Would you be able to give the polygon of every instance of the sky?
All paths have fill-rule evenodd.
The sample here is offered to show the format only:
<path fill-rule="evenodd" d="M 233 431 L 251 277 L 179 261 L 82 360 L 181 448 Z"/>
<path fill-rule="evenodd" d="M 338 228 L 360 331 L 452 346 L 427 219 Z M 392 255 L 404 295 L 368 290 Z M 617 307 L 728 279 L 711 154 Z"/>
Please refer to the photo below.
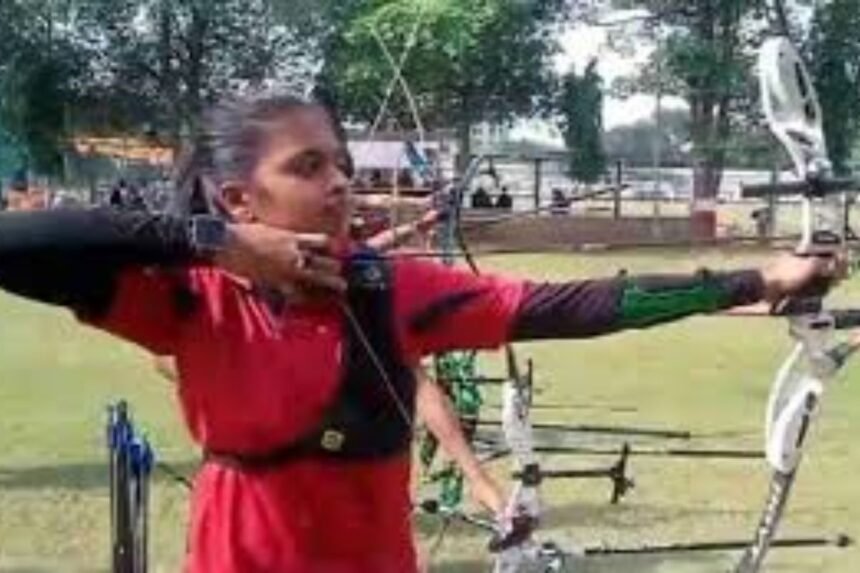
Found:
<path fill-rule="evenodd" d="M 634 75 L 639 67 L 645 63 L 653 50 L 653 46 L 645 45 L 630 58 L 616 52 L 608 46 L 607 29 L 602 27 L 592 27 L 580 25 L 563 32 L 561 39 L 562 51 L 556 59 L 556 68 L 559 73 L 564 73 L 573 67 L 577 72 L 581 72 L 592 58 L 597 58 L 599 72 L 607 86 L 620 77 Z M 653 113 L 655 108 L 655 99 L 652 95 L 640 94 L 624 100 L 606 97 L 604 107 L 604 125 L 608 129 L 647 117 Z"/>
<path fill-rule="evenodd" d="M 638 47 L 634 56 L 621 55 L 609 46 L 609 26 L 591 26 L 581 23 L 570 25 L 560 36 L 561 51 L 556 60 L 556 70 L 560 73 L 566 73 L 572 66 L 580 73 L 591 59 L 597 57 L 598 71 L 608 87 L 617 78 L 634 74 L 638 66 L 646 62 L 654 47 L 645 43 Z M 656 97 L 648 94 L 638 94 L 623 100 L 606 96 L 604 100 L 603 122 L 606 130 L 653 116 L 656 106 Z M 562 144 L 561 139 L 549 124 L 530 120 L 514 129 L 513 137 L 531 139 L 551 143 Z M 813 13 L 813 6 L 790 0 L 787 6 L 804 27 L 808 25 Z M 640 15 L 642 11 L 632 10 L 614 10 L 603 15 L 604 23 L 627 21 Z M 682 99 L 675 97 L 663 97 L 661 105 L 666 109 L 687 107 Z"/>
<path fill-rule="evenodd" d="M 573 67 L 577 72 L 581 72 L 591 59 L 596 57 L 598 62 L 598 71 L 607 86 L 619 77 L 633 75 L 639 66 L 643 64 L 653 50 L 653 46 L 643 44 L 634 56 L 621 55 L 608 45 L 608 28 L 579 24 L 570 27 L 561 34 L 560 41 L 562 50 L 555 60 L 556 70 L 563 74 Z M 637 94 L 625 99 L 605 97 L 603 115 L 604 127 L 608 130 L 618 126 L 635 122 L 653 115 L 656 105 L 656 97 L 648 94 Z M 522 138 L 551 143 L 561 144 L 560 136 L 554 132 L 549 125 L 542 122 L 530 121 L 517 126 L 511 135 L 516 139 Z M 685 107 L 683 101 L 674 97 L 664 97 L 662 103 L 665 108 Z"/>

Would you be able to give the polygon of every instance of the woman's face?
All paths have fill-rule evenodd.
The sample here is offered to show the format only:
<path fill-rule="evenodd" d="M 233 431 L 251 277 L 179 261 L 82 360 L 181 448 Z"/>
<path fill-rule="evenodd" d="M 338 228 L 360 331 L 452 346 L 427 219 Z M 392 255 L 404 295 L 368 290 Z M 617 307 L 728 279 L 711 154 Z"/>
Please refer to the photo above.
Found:
<path fill-rule="evenodd" d="M 305 106 L 288 111 L 271 128 L 244 194 L 245 212 L 241 219 L 253 220 L 297 232 L 323 233 L 340 238 L 347 237 L 351 215 L 350 179 L 351 161 L 344 143 L 336 135 L 329 115 L 320 107 Z"/>

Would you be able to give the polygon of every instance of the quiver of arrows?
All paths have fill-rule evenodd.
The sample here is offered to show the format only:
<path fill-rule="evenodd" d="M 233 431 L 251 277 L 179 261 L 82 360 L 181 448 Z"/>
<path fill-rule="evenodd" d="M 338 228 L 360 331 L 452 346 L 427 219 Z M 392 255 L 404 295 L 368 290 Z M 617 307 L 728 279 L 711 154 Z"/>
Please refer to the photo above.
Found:
<path fill-rule="evenodd" d="M 124 400 L 108 407 L 107 436 L 109 459 L 111 520 L 112 573 L 145 573 L 147 569 L 149 484 L 155 457 L 147 440 L 136 432 L 128 411 L 128 407 Z"/>

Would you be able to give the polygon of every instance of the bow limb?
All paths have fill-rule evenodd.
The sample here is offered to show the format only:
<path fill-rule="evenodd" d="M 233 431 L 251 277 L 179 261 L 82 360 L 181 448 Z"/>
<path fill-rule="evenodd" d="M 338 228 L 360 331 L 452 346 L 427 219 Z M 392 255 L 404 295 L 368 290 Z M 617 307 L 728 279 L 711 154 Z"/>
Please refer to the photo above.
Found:
<path fill-rule="evenodd" d="M 539 524 L 542 510 L 539 494 L 541 471 L 534 449 L 533 433 L 529 415 L 531 406 L 532 384 L 531 367 L 524 377 L 520 372 L 513 347 L 508 344 L 506 351 L 508 378 L 503 387 L 502 427 L 505 441 L 509 447 L 520 477 L 511 494 L 497 535 L 491 543 L 491 548 L 499 552 L 493 569 L 495 573 L 517 573 L 525 563 L 535 558 L 532 534 Z"/>
<path fill-rule="evenodd" d="M 371 32 L 392 72 L 392 76 L 385 91 L 380 107 L 369 131 L 367 139 L 373 141 L 381 123 L 388 110 L 391 98 L 396 87 L 400 86 L 408 102 L 415 128 L 418 132 L 421 143 L 425 140 L 424 129 L 412 91 L 403 74 L 408 59 L 417 42 L 419 32 L 424 22 L 425 10 L 425 5 L 423 1 L 419 5 L 419 12 L 413 23 L 403 51 L 396 60 L 375 26 L 371 28 Z"/>
<path fill-rule="evenodd" d="M 462 426 L 465 437 L 470 443 L 476 429 L 482 398 L 476 380 L 475 352 L 456 351 L 434 356 L 434 363 L 437 383 L 442 384 L 451 397 Z M 444 203 L 437 207 L 444 215 L 437 238 L 438 248 L 442 253 L 443 264 L 453 265 L 457 248 L 468 250 L 458 231 L 462 210 L 462 200 L 468 187 L 478 171 L 482 158 L 475 158 L 461 178 L 450 187 L 447 192 L 436 197 Z M 456 515 L 463 498 L 464 476 L 452 461 L 440 472 L 440 504 L 444 516 Z M 432 560 L 446 530 L 443 526 L 428 557 Z M 412 146 L 411 155 L 417 156 L 417 164 L 427 165 L 426 160 L 420 156 L 420 151 Z M 428 456 L 423 460 L 427 469 L 432 463 L 432 456 Z M 470 265 L 473 271 L 477 273 L 477 266 Z"/>
<path fill-rule="evenodd" d="M 496 534 L 490 543 L 490 549 L 497 554 L 494 565 L 494 573 L 515 573 L 521 570 L 524 563 L 534 559 L 535 547 L 531 534 L 539 522 L 541 510 L 538 492 L 541 476 L 540 469 L 534 450 L 530 412 L 532 393 L 531 367 L 525 375 L 521 373 L 515 351 L 511 344 L 506 344 L 505 349 L 508 374 L 503 390 L 502 428 L 505 440 L 511 451 L 521 477 L 514 487 Z M 477 275 L 481 273 L 469 250 L 462 232 L 462 211 L 465 192 L 478 173 L 483 160 L 481 156 L 472 159 L 461 180 L 450 195 L 448 237 L 449 244 L 456 243 L 472 271 Z"/>

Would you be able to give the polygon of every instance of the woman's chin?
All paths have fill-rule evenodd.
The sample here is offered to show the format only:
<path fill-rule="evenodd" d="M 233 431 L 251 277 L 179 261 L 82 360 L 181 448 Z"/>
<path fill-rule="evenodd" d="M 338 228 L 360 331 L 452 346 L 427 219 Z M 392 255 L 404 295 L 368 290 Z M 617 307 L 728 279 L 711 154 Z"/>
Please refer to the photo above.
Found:
<path fill-rule="evenodd" d="M 350 223 L 349 218 L 341 216 L 326 218 L 325 222 L 320 226 L 325 229 L 322 232 L 326 234 L 333 239 L 340 241 L 346 241 L 349 237 Z"/>

